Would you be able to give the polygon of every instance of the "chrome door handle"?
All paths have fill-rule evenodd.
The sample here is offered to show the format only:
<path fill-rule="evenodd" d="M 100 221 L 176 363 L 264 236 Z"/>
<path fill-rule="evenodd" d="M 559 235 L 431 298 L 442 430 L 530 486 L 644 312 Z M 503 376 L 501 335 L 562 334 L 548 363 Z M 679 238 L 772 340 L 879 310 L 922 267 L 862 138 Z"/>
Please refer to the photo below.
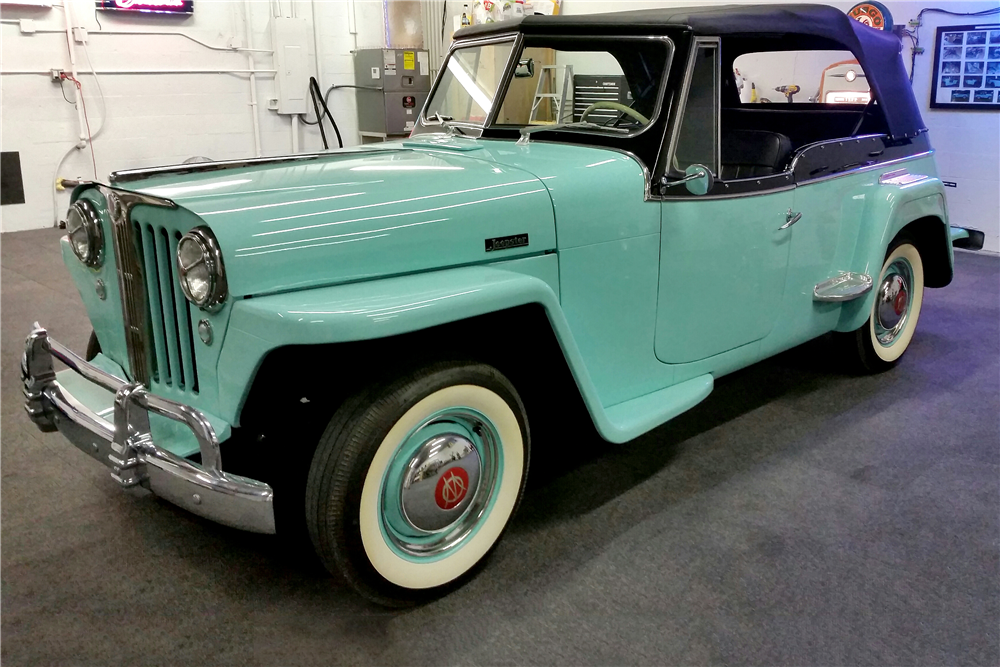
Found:
<path fill-rule="evenodd" d="M 802 216 L 801 212 L 793 212 L 790 208 L 786 213 L 786 223 L 779 228 L 779 230 L 784 230 L 790 227 L 796 223 L 800 220 Z"/>

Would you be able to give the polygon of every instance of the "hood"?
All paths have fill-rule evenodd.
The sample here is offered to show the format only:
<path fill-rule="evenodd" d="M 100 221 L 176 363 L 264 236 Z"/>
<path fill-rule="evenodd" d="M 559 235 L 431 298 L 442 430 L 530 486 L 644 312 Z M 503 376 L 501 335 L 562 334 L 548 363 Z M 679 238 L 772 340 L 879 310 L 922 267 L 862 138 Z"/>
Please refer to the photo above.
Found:
<path fill-rule="evenodd" d="M 231 293 L 236 296 L 256 295 L 490 261 L 500 261 L 556 248 L 552 202 L 542 181 L 524 170 L 491 161 L 480 151 L 423 150 L 400 144 L 387 144 L 371 150 L 341 151 L 304 160 L 220 171 L 151 178 L 129 189 L 171 200 L 196 215 L 214 232 L 222 249 Z M 494 250 L 492 239 L 527 236 L 528 244 L 497 243 Z"/>

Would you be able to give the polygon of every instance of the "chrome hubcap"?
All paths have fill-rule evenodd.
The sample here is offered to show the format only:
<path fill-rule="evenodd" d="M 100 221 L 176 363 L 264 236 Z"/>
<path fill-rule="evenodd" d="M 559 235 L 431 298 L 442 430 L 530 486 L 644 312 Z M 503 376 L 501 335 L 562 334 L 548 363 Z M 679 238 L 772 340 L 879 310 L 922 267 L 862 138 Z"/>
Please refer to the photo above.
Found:
<path fill-rule="evenodd" d="M 422 445 L 408 465 L 402 482 L 401 501 L 403 516 L 414 528 L 430 532 L 443 529 L 454 523 L 471 503 L 478 488 L 481 464 L 479 455 L 472 442 L 460 434 L 450 433 L 430 439 Z"/>
<path fill-rule="evenodd" d="M 876 296 L 874 326 L 876 339 L 882 345 L 888 347 L 893 343 L 906 326 L 911 303 L 912 281 L 912 270 L 908 261 L 903 258 L 897 258 L 886 270 Z"/>
<path fill-rule="evenodd" d="M 430 558 L 456 547 L 472 534 L 490 509 L 498 483 L 502 455 L 499 436 L 491 421 L 475 409 L 455 407 L 435 414 L 411 432 L 396 451 L 384 475 L 381 498 L 381 514 L 383 534 L 394 549 L 411 558 Z"/>

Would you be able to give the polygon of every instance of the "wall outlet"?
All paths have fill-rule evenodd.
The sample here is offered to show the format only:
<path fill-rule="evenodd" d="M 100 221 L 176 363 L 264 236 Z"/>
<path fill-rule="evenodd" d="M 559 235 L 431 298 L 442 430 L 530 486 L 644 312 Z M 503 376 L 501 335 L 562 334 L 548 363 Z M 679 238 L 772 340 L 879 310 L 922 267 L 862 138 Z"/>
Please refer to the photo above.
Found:
<path fill-rule="evenodd" d="M 921 21 L 918 19 L 912 19 L 907 22 L 909 26 L 914 28 L 921 27 Z"/>
<path fill-rule="evenodd" d="M 50 74 L 52 82 L 61 83 L 62 78 L 63 70 L 54 68 L 50 70 Z"/>
<path fill-rule="evenodd" d="M 74 27 L 73 32 L 74 40 L 78 43 L 84 44 L 87 43 L 88 35 L 87 29 L 84 27 Z"/>
<path fill-rule="evenodd" d="M 34 20 L 30 19 L 20 19 L 19 23 L 20 29 L 21 34 L 32 34 L 36 32 Z"/>

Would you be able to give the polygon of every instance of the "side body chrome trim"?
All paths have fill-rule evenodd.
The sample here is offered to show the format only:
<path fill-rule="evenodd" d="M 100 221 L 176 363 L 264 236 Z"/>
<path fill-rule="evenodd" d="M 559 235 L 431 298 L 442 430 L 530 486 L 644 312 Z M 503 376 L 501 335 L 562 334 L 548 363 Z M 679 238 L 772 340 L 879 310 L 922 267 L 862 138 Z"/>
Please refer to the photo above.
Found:
<path fill-rule="evenodd" d="M 130 383 L 89 363 L 48 335 L 46 330 L 36 322 L 25 343 L 21 367 L 26 409 L 31 419 L 43 431 L 59 430 L 78 448 L 111 469 L 113 477 L 124 487 L 142 485 L 162 497 L 200 516 L 234 527 L 255 532 L 275 533 L 271 486 L 261 482 L 223 472 L 218 437 L 204 414 L 189 406 L 150 393 L 140 383 Z M 109 423 L 72 396 L 57 380 L 53 368 L 53 358 L 58 359 L 79 375 L 115 394 L 113 424 Z M 201 460 L 200 466 L 157 446 L 149 426 L 149 412 L 183 423 L 194 435 L 199 445 Z"/>
<path fill-rule="evenodd" d="M 928 179 L 929 175 L 919 174 L 910 174 L 906 168 L 896 170 L 883 174 L 879 179 L 879 185 L 888 185 L 905 186 Z"/>

